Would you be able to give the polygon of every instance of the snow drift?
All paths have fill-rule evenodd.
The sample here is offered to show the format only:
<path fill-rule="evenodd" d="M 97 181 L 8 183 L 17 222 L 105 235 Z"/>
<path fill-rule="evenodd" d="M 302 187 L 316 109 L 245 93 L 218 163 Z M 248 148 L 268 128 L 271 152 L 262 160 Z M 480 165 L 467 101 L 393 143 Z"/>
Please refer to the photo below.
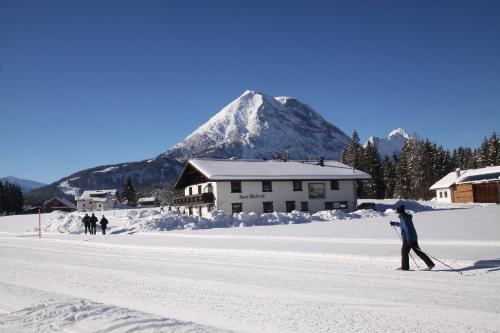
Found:
<path fill-rule="evenodd" d="M 378 204 L 377 208 L 382 211 L 367 209 L 348 213 L 340 210 L 322 211 L 312 214 L 295 211 L 288 213 L 275 212 L 261 214 L 243 212 L 231 215 L 226 214 L 222 211 L 213 211 L 203 217 L 185 215 L 175 211 L 161 213 L 159 209 L 137 209 L 126 211 L 119 211 L 119 216 L 113 217 L 109 213 L 105 216 L 110 222 L 108 227 L 111 234 L 128 232 L 130 233 L 156 231 L 183 230 L 259 226 L 308 223 L 318 221 L 352 220 L 392 215 L 396 207 L 404 203 L 410 213 L 416 213 L 422 211 L 432 210 L 432 207 L 423 205 L 413 201 L 404 201 L 400 200 L 392 204 Z M 43 228 L 44 232 L 63 233 L 81 233 L 85 231 L 82 221 L 83 213 L 76 212 L 70 213 L 60 212 L 58 215 L 48 221 Z"/>

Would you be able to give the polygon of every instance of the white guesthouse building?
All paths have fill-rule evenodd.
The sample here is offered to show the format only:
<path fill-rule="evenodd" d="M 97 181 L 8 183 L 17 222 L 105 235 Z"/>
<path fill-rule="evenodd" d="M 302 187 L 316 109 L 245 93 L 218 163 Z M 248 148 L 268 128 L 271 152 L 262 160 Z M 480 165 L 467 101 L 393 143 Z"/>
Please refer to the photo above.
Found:
<path fill-rule="evenodd" d="M 175 206 L 184 206 L 186 214 L 202 216 L 213 210 L 222 210 L 228 214 L 242 212 L 254 212 L 258 214 L 276 211 L 281 212 L 289 212 L 296 210 L 313 213 L 323 210 L 341 209 L 348 211 L 355 210 L 357 205 L 356 186 L 356 180 L 364 180 L 369 179 L 370 175 L 336 161 L 312 162 L 272 160 L 204 159 L 192 159 L 187 164 L 177 180 L 175 188 L 184 190 L 186 196 L 174 199 Z"/>
<path fill-rule="evenodd" d="M 77 211 L 94 211 L 107 210 L 111 209 L 116 208 L 118 201 L 116 188 L 110 190 L 100 190 L 84 191 L 81 196 L 75 198 L 77 205 Z"/>

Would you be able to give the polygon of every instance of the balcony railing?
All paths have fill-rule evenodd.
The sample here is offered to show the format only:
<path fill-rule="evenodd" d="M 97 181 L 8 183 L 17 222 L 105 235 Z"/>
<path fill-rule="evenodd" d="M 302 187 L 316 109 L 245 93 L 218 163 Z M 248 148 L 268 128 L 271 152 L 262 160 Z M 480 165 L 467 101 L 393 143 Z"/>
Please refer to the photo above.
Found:
<path fill-rule="evenodd" d="M 201 193 L 203 194 L 199 194 L 188 196 L 178 198 L 174 198 L 174 205 L 179 206 L 187 205 L 208 204 L 212 204 L 214 201 L 214 194 L 212 193 Z"/>

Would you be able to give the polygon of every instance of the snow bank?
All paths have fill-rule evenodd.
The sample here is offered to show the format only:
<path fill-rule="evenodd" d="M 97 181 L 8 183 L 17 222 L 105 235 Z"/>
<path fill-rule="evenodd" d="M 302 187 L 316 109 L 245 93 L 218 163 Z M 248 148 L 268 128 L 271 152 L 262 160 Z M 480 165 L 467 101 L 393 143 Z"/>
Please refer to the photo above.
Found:
<path fill-rule="evenodd" d="M 173 210 L 162 214 L 158 209 L 135 209 L 115 217 L 108 213 L 107 217 L 110 222 L 109 226 L 109 233 L 138 232 L 179 230 L 189 230 L 219 228 L 278 225 L 308 223 L 316 221 L 353 220 L 387 216 L 394 214 L 395 210 L 399 205 L 404 204 L 408 211 L 413 214 L 423 211 L 439 209 L 410 200 L 399 200 L 392 203 L 376 203 L 377 210 L 365 209 L 349 213 L 341 210 L 332 210 L 322 211 L 312 214 L 295 211 L 288 213 L 273 212 L 260 215 L 253 213 L 241 213 L 228 215 L 221 211 L 213 211 L 203 217 L 183 215 Z M 79 213 L 61 213 L 54 218 L 50 219 L 43 229 L 47 232 L 62 233 L 82 233 L 84 229 Z"/>
<path fill-rule="evenodd" d="M 84 225 L 82 221 L 82 217 L 75 213 L 69 213 L 60 212 L 57 216 L 53 218 L 48 220 L 46 224 L 41 229 L 46 232 L 61 233 L 80 233 L 84 232 Z"/>

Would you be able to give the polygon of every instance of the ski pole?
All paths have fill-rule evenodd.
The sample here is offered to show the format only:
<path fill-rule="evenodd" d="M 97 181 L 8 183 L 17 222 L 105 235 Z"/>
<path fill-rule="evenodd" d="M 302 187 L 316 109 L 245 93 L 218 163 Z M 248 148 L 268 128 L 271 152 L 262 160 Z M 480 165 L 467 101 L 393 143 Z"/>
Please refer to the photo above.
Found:
<path fill-rule="evenodd" d="M 410 256 L 415 265 L 416 265 L 417 269 L 421 270 L 420 269 L 420 268 L 418 264 L 416 262 L 411 253 L 409 253 Z M 400 239 L 401 240 L 402 240 L 401 236 L 397 231 L 395 227 L 396 226 L 391 225 L 395 231 L 398 235 Z"/>
<path fill-rule="evenodd" d="M 442 264 L 443 265 L 447 267 L 460 274 L 460 275 L 464 275 L 462 274 L 464 273 L 446 264 L 440 260 L 430 255 L 428 256 Z"/>

